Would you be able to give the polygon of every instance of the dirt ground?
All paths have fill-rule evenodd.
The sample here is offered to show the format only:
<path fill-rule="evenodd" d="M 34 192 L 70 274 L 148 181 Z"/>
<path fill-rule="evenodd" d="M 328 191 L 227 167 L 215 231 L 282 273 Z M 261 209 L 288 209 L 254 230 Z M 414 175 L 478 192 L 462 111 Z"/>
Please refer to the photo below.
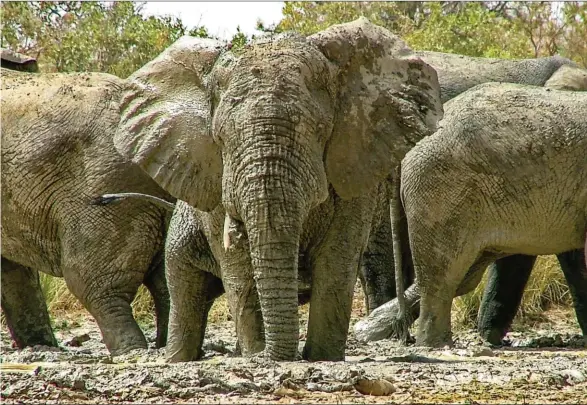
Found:
<path fill-rule="evenodd" d="M 587 403 L 587 348 L 573 313 L 570 309 L 547 312 L 542 320 L 532 325 L 518 326 L 508 334 L 509 347 L 491 348 L 483 345 L 473 330 L 455 331 L 455 348 L 438 350 L 399 346 L 397 342 L 388 340 L 363 344 L 356 341 L 351 328 L 345 362 L 326 363 L 253 361 L 232 355 L 236 338 L 231 321 L 210 324 L 206 336 L 206 356 L 202 361 L 176 364 L 164 364 L 162 350 L 137 351 L 124 356 L 111 358 L 103 345 L 96 323 L 88 316 L 55 320 L 56 335 L 62 347 L 58 349 L 35 347 L 19 351 L 13 348 L 6 330 L 2 328 L 1 375 L 1 402 L 6 403 L 257 403 L 551 403 Z M 154 345 L 154 329 L 147 325 L 145 329 L 150 345 Z M 306 314 L 301 320 L 301 345 L 305 335 Z M 352 325 L 359 319 L 360 311 L 354 311 Z"/>

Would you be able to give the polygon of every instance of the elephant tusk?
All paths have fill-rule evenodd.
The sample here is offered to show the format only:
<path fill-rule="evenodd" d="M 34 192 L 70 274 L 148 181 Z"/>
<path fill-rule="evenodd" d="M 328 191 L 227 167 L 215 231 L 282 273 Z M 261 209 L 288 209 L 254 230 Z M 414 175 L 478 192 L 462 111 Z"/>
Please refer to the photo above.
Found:
<path fill-rule="evenodd" d="M 231 245 L 231 241 L 229 233 L 230 231 L 230 227 L 232 220 L 229 214 L 227 213 L 226 212 L 224 224 L 223 238 L 223 242 L 225 251 L 229 249 Z"/>

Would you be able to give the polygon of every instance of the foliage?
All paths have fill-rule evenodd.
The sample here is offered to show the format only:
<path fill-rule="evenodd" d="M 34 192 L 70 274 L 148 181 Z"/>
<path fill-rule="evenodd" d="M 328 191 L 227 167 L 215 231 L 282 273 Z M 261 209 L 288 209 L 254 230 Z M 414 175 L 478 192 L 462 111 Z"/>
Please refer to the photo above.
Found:
<path fill-rule="evenodd" d="M 298 2 L 285 2 L 282 12 L 284 16 L 276 28 L 277 31 L 296 31 L 306 35 L 311 35 L 332 25 L 351 21 L 361 16 L 368 18 L 371 22 L 382 26 L 399 35 L 409 31 L 415 23 L 413 19 L 410 19 L 409 15 L 415 15 L 422 2 Z"/>
<path fill-rule="evenodd" d="M 122 77 L 126 77 L 157 55 L 173 42 L 186 33 L 186 28 L 179 19 L 172 17 L 143 17 L 141 11 L 144 3 L 126 2 L 83 2 L 3 2 L 1 8 L 3 25 L 2 34 L 2 46 L 33 56 L 37 57 L 42 71 L 97 71 L 110 73 Z M 198 27 L 189 31 L 189 35 L 207 36 L 206 27 Z"/>
<path fill-rule="evenodd" d="M 235 34 L 230 42 L 233 50 L 235 49 L 239 49 L 245 46 L 249 41 L 249 39 L 246 34 L 245 34 L 240 30 L 240 26 L 237 26 L 237 33 Z M 255 37 L 254 36 L 250 39 L 254 39 Z"/>
<path fill-rule="evenodd" d="M 276 32 L 292 30 L 309 35 L 324 29 L 332 24 L 348 22 L 362 16 L 400 36 L 414 49 L 456 53 L 472 56 L 515 58 L 527 58 L 552 55 L 559 53 L 587 66 L 587 4 L 583 2 L 567 2 L 563 4 L 554 2 L 285 2 L 282 20 L 274 27 L 265 27 L 259 23 L 260 28 Z"/>
<path fill-rule="evenodd" d="M 554 55 L 559 53 L 576 61 L 587 67 L 587 2 L 567 2 L 563 3 L 551 2 L 504 2 L 500 12 L 510 20 L 517 31 L 523 32 L 531 47 L 531 57 Z"/>
<path fill-rule="evenodd" d="M 427 50 L 461 54 L 472 56 L 510 58 L 531 56 L 526 39 L 520 31 L 514 29 L 511 21 L 488 9 L 480 2 L 463 3 L 454 12 L 450 12 L 440 3 L 427 3 L 427 17 L 420 28 L 408 34 L 404 39 L 415 49 Z"/>

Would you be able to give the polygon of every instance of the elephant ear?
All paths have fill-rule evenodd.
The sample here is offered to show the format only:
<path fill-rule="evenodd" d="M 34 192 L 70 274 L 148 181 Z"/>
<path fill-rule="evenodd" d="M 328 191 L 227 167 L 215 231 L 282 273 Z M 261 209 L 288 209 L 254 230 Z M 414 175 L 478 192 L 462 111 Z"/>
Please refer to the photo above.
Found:
<path fill-rule="evenodd" d="M 544 87 L 560 90 L 587 91 L 587 70 L 579 67 L 563 65 L 548 79 L 544 85 Z"/>
<path fill-rule="evenodd" d="M 221 185 L 222 161 L 219 147 L 214 143 L 211 133 L 211 95 L 207 82 L 207 78 L 224 45 L 215 40 L 184 36 L 174 43 L 153 60 L 129 77 L 120 107 L 121 119 L 113 140 L 118 152 L 140 166 L 145 171 L 163 188 L 172 195 L 201 210 L 210 211 L 221 201 Z"/>
<path fill-rule="evenodd" d="M 326 150 L 325 165 L 328 178 L 339 196 L 345 199 L 354 198 L 369 190 L 386 177 L 415 143 L 435 130 L 437 121 L 442 117 L 443 112 L 437 75 L 435 70 L 415 55 L 402 40 L 385 29 L 371 23 L 366 18 L 362 17 L 352 22 L 333 26 L 308 38 L 338 69 L 338 107 L 332 135 Z"/>

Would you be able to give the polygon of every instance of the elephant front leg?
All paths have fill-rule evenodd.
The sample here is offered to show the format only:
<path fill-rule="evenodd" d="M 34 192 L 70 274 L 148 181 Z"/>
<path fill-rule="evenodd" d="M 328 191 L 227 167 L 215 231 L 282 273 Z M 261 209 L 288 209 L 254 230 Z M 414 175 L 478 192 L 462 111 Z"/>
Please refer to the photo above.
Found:
<path fill-rule="evenodd" d="M 41 345 L 57 347 L 57 343 L 52 330 L 49 316 L 39 281 L 39 272 L 10 261 L 2 257 L 1 262 L 2 273 L 0 277 L 1 283 L 0 289 L 1 293 L 1 307 L 4 312 L 7 326 L 12 337 L 18 348 L 23 348 L 28 346 Z"/>
<path fill-rule="evenodd" d="M 354 289 L 357 277 L 357 270 L 361 255 L 367 243 L 373 210 L 368 196 L 348 201 L 338 200 L 335 204 L 335 212 L 327 232 L 316 251 L 312 253 L 312 284 L 307 339 L 303 352 L 303 358 L 312 361 L 344 361 L 346 343 L 351 313 Z"/>
<path fill-rule="evenodd" d="M 489 275 L 478 314 L 478 330 L 481 336 L 491 344 L 499 345 L 511 325 L 521 303 L 525 287 L 530 276 L 536 259 L 536 256 L 518 255 L 513 255 L 497 260 L 489 269 Z"/>
<path fill-rule="evenodd" d="M 164 260 L 161 258 L 156 258 L 159 259 L 155 262 L 150 274 L 145 278 L 144 283 L 148 289 L 153 299 L 155 307 L 157 331 L 156 332 L 156 348 L 160 348 L 165 346 L 167 342 L 170 306 L 170 299 L 165 274 Z"/>
<path fill-rule="evenodd" d="M 249 356 L 263 351 L 265 347 L 263 321 L 258 294 L 254 282 L 252 271 L 247 271 L 250 266 L 250 262 L 244 261 L 239 264 L 232 263 L 223 267 L 223 280 L 229 306 L 235 325 L 237 337 L 237 347 L 243 356 Z"/>
<path fill-rule="evenodd" d="M 215 299 L 223 293 L 222 283 L 220 279 L 208 272 L 196 269 L 191 269 L 192 275 L 189 280 L 175 279 L 170 286 L 172 303 L 170 312 L 169 333 L 166 355 L 168 362 L 179 362 L 197 360 L 203 356 L 203 344 L 209 311 Z"/>
<path fill-rule="evenodd" d="M 179 362 L 196 360 L 202 357 L 203 353 L 202 348 L 207 323 L 208 313 L 215 299 L 224 292 L 222 282 L 215 274 L 219 274 L 219 268 L 214 258 L 206 237 L 201 229 L 200 219 L 191 208 L 185 204 L 179 203 L 169 225 L 165 248 L 165 274 L 171 302 L 166 355 L 168 362 Z"/>

